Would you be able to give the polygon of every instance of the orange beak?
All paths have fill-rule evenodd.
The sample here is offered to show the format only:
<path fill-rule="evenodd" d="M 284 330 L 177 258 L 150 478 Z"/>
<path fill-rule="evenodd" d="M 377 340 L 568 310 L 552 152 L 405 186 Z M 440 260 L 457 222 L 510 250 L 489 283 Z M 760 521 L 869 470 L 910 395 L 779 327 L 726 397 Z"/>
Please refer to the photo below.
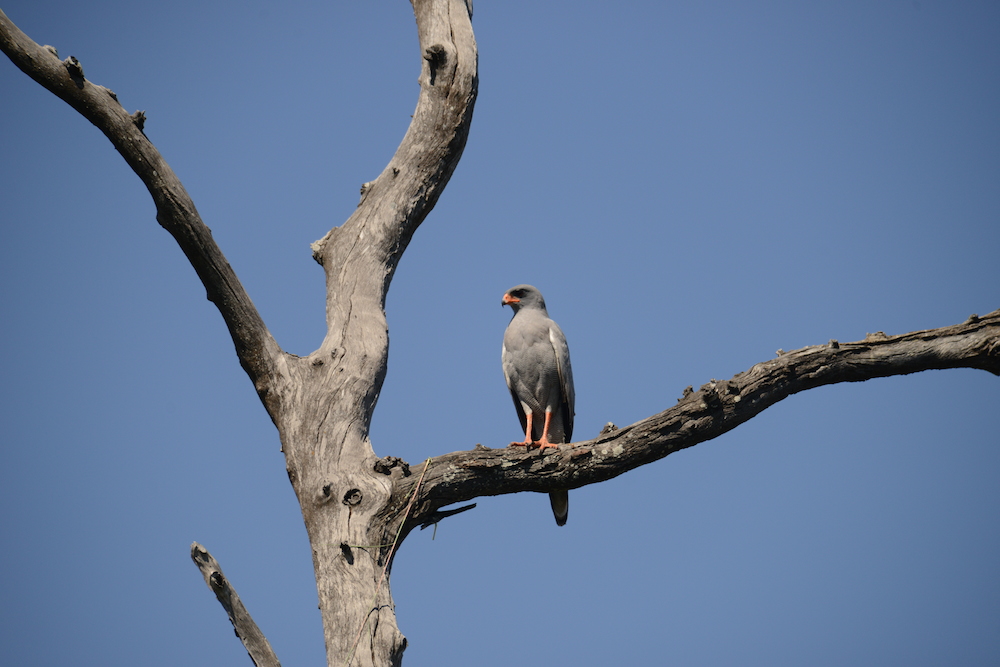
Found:
<path fill-rule="evenodd" d="M 507 305 L 520 302 L 520 299 L 514 298 L 509 295 L 511 294 L 505 293 L 502 299 L 502 305 Z"/>

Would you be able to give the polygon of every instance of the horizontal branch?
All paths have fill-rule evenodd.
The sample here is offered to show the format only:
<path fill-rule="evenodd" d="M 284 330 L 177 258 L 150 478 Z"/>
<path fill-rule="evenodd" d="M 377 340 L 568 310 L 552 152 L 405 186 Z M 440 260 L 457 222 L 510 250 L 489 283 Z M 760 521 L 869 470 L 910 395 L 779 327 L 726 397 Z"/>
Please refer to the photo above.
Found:
<path fill-rule="evenodd" d="M 191 558 L 201 572 L 206 582 L 226 611 L 237 635 L 243 643 L 256 667 L 280 667 L 280 663 L 268 641 L 251 617 L 239 597 L 222 572 L 219 564 L 204 547 L 195 542 L 191 547 Z"/>
<path fill-rule="evenodd" d="M 762 362 L 726 381 L 711 380 L 697 391 L 687 390 L 676 406 L 625 428 L 607 430 L 595 439 L 549 449 L 506 448 L 492 449 L 480 446 L 471 451 L 456 452 L 431 459 L 418 500 L 408 522 L 408 530 L 433 517 L 440 507 L 480 496 L 574 488 L 604 481 L 683 449 L 711 440 L 733 429 L 792 394 L 825 385 L 852 382 L 935 369 L 974 368 L 1000 375 L 1000 309 L 982 317 L 972 316 L 963 324 L 893 336 L 870 334 L 863 341 L 812 346 L 785 353 L 772 360 Z M 397 499 L 406 498 L 423 471 L 416 465 L 409 476 L 396 477 L 394 494 Z"/>
<path fill-rule="evenodd" d="M 242 365 L 249 375 L 270 413 L 275 415 L 277 360 L 282 353 L 234 272 L 213 239 L 210 229 L 204 224 L 183 185 L 143 131 L 146 118 L 143 111 L 128 114 L 118 101 L 117 95 L 106 87 L 94 84 L 85 78 L 81 62 L 73 56 L 60 60 L 54 47 L 40 46 L 21 31 L 0 10 L 0 49 L 27 75 L 74 108 L 105 134 L 150 192 L 157 210 L 157 221 L 175 238 L 205 286 L 208 298 L 218 307 L 229 329 Z"/>

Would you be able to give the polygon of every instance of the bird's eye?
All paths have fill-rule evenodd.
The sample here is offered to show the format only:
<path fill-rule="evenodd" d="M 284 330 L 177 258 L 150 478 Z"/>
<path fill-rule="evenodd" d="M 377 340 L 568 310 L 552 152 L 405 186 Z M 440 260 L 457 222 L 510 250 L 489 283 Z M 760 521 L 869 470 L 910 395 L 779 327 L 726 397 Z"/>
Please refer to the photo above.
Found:
<path fill-rule="evenodd" d="M 524 296 L 526 291 L 522 289 L 518 289 L 511 292 L 511 296 L 515 297 L 516 298 L 520 298 Z"/>

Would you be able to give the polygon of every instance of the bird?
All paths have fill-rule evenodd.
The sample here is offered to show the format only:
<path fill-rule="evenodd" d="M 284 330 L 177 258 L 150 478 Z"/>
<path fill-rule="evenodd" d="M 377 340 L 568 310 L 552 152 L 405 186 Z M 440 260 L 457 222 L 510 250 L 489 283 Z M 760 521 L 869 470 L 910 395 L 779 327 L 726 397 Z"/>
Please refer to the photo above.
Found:
<path fill-rule="evenodd" d="M 507 386 L 511 394 L 525 436 L 523 441 L 512 442 L 510 446 L 528 446 L 536 443 L 541 449 L 571 442 L 575 412 L 575 393 L 569 351 L 565 336 L 559 326 L 548 315 L 544 298 L 538 288 L 523 284 L 507 290 L 502 297 L 502 305 L 512 307 L 513 316 L 504 334 L 502 350 L 502 366 Z M 550 502 L 557 525 L 565 526 L 568 515 L 568 489 L 550 492 Z"/>

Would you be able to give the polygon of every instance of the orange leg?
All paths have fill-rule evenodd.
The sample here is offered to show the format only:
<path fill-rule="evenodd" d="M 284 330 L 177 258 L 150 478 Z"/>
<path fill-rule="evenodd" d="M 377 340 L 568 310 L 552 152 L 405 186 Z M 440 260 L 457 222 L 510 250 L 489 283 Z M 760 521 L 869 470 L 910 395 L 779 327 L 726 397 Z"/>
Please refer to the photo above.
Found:
<path fill-rule="evenodd" d="M 546 410 L 542 436 L 538 442 L 539 448 L 554 447 L 558 447 L 558 445 L 549 442 L 548 437 L 548 433 L 552 415 L 551 411 Z"/>
<path fill-rule="evenodd" d="M 509 446 L 527 446 L 532 444 L 531 434 L 532 430 L 533 412 L 527 412 L 526 417 L 526 434 L 524 442 L 512 442 Z"/>

